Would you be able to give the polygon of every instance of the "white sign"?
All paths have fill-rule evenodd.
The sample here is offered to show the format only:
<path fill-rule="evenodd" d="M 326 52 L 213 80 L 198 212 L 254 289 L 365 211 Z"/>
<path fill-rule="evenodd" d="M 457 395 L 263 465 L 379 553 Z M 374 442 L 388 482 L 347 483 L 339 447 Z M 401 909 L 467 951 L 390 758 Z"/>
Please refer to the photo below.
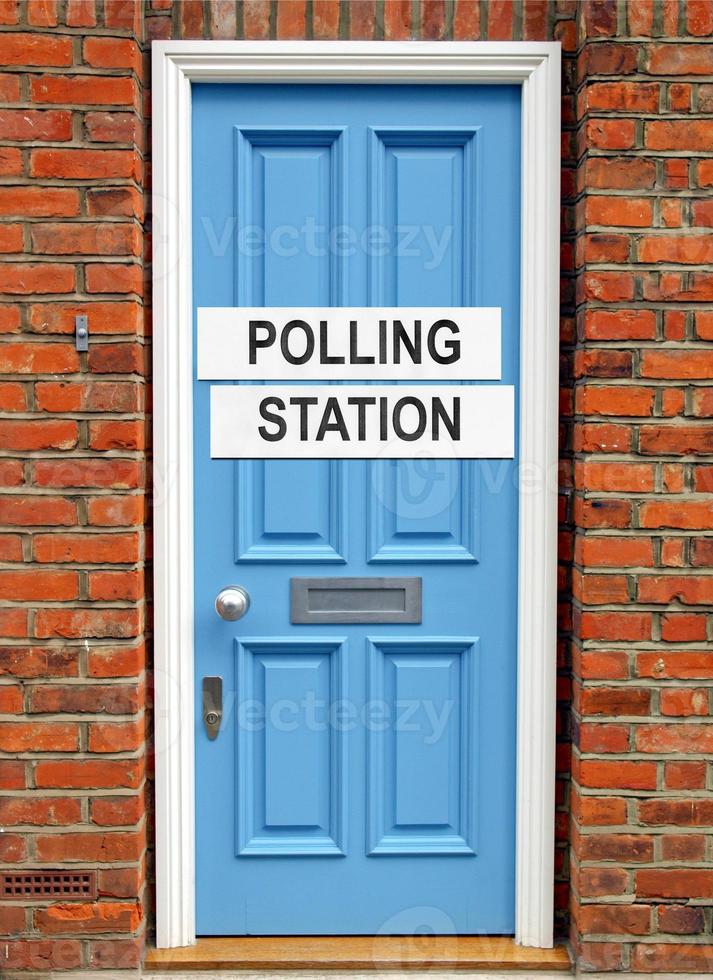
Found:
<path fill-rule="evenodd" d="M 511 458 L 514 454 L 514 387 L 509 385 L 352 385 L 344 386 L 312 385 L 268 386 L 258 385 L 212 385 L 211 390 L 211 457 L 216 458 L 411 458 Z"/>
<path fill-rule="evenodd" d="M 198 308 L 197 376 L 199 380 L 275 380 L 424 381 L 499 380 L 501 376 L 501 320 L 499 308 L 370 308 Z"/>

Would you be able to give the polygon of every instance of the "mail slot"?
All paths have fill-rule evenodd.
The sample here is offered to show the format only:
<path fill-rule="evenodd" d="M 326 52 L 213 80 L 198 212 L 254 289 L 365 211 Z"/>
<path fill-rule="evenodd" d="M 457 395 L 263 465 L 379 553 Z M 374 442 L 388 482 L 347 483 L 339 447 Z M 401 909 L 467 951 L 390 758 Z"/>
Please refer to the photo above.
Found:
<path fill-rule="evenodd" d="M 321 577 L 317 578 L 291 578 L 291 620 L 292 624 L 337 623 L 422 623 L 422 581 L 420 577 L 369 577 L 359 578 L 337 577 Z"/>

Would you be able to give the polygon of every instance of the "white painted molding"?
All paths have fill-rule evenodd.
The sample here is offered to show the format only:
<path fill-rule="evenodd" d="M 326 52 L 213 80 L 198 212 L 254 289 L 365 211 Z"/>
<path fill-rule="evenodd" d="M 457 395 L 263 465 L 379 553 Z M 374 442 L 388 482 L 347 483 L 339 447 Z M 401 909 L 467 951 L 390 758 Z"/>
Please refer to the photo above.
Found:
<path fill-rule="evenodd" d="M 519 563 L 516 939 L 525 946 L 552 946 L 554 834 L 557 494 L 560 45 L 554 42 L 319 42 L 160 41 L 152 45 L 153 86 L 154 454 L 156 745 L 156 825 L 157 945 L 163 949 L 195 943 L 192 414 L 191 179 L 191 82 L 304 82 L 450 84 L 518 83 L 522 86 L 522 248 Z"/>

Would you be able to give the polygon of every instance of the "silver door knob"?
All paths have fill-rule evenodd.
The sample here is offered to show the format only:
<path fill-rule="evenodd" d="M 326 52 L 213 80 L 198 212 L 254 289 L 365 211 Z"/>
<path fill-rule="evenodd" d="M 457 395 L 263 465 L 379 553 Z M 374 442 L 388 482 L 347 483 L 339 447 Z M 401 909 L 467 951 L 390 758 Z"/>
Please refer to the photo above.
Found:
<path fill-rule="evenodd" d="M 248 610 L 250 605 L 250 597 L 246 590 L 240 586 L 232 585 L 221 590 L 215 600 L 215 607 L 216 611 L 221 618 L 227 621 L 236 621 L 243 617 Z"/>

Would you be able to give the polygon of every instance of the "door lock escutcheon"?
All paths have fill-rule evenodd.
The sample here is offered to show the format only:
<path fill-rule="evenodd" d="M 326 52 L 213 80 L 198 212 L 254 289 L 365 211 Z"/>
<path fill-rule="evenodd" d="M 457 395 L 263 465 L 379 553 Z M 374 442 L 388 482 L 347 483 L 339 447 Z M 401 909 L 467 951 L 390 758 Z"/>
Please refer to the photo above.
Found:
<path fill-rule="evenodd" d="M 223 713 L 222 692 L 222 676 L 205 676 L 203 680 L 203 720 L 207 735 L 210 740 L 215 740 L 219 732 Z"/>

